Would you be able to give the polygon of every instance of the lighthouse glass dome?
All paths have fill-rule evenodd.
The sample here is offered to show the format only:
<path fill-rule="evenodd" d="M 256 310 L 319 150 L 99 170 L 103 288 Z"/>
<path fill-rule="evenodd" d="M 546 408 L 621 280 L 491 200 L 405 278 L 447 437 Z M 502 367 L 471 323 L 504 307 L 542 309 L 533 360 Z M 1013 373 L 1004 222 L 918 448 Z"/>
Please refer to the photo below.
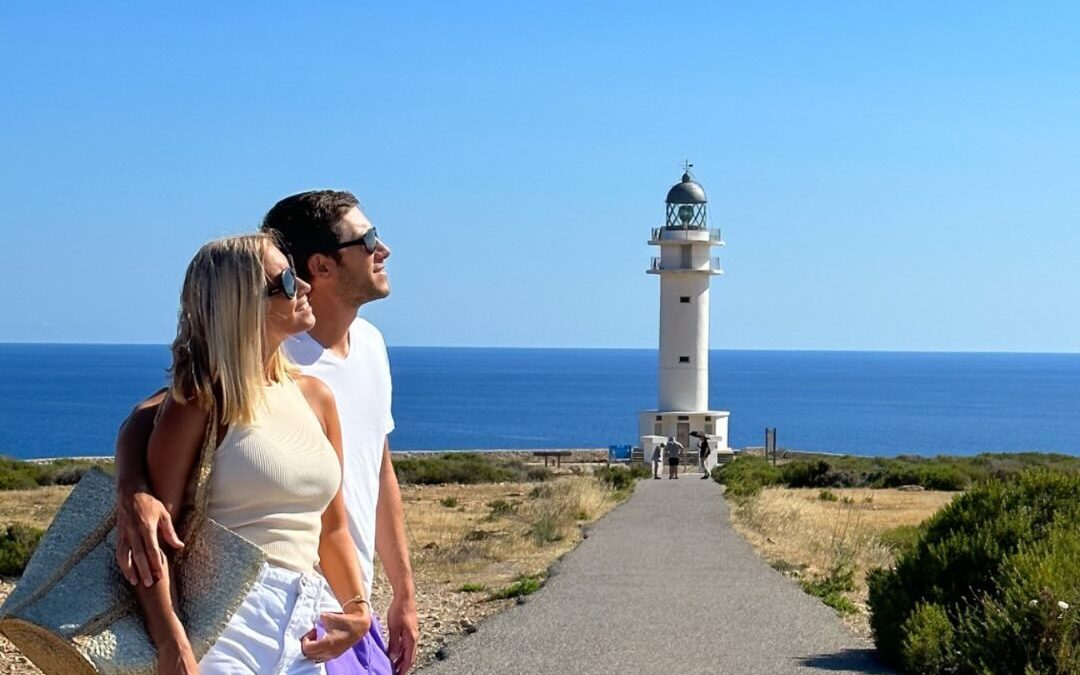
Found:
<path fill-rule="evenodd" d="M 707 199 L 703 188 L 687 172 L 682 175 L 682 180 L 670 189 L 666 198 L 667 212 L 665 227 L 672 229 L 707 229 L 707 217 L 706 209 Z"/>

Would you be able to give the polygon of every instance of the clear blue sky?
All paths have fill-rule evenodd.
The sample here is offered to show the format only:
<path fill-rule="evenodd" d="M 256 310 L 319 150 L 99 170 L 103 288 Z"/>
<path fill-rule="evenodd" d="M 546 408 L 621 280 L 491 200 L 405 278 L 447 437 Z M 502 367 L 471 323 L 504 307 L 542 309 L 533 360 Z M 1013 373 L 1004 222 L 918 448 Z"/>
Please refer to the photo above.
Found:
<path fill-rule="evenodd" d="M 330 187 L 354 190 L 391 247 L 392 297 L 364 310 L 394 345 L 655 347 L 659 280 L 644 273 L 653 251 L 645 243 L 684 158 L 691 158 L 708 193 L 713 225 L 724 228 L 726 276 L 713 279 L 712 348 L 1080 351 L 1080 7 L 1074 3 L 591 3 L 211 3 L 16 3 L 6 4 L 0 22 L 0 231 L 8 267 L 0 341 L 165 342 L 172 338 L 182 270 L 199 244 L 212 237 L 251 230 L 276 198 L 304 189 Z"/>

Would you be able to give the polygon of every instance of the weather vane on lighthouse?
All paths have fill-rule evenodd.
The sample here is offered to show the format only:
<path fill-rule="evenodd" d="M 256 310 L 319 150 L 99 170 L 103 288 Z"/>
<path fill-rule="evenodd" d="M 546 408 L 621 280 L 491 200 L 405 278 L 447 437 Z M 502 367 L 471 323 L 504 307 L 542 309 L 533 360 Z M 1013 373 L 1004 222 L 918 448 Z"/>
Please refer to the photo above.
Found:
<path fill-rule="evenodd" d="M 719 229 L 710 229 L 707 217 L 707 198 L 703 188 L 691 175 L 692 164 L 685 160 L 681 180 L 669 190 L 666 200 L 666 216 L 664 225 L 653 229 L 648 243 L 659 247 L 659 256 L 653 257 L 648 273 L 660 276 L 659 379 L 658 408 L 639 413 L 639 433 L 643 459 L 649 457 L 656 446 L 663 446 L 669 438 L 674 438 L 695 457 L 698 443 L 691 443 L 691 437 L 707 437 L 712 453 L 705 469 L 732 456 L 728 441 L 729 411 L 709 410 L 709 289 L 711 276 L 723 274 L 719 259 L 711 256 L 711 247 L 724 245 Z"/>

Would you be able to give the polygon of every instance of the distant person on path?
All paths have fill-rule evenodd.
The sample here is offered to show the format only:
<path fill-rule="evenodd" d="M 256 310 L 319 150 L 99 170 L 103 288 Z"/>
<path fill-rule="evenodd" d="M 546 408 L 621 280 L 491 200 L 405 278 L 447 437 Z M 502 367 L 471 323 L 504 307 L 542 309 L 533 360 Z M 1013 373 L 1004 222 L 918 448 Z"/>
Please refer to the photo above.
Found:
<path fill-rule="evenodd" d="M 654 448 L 652 455 L 653 478 L 658 480 L 662 478 L 659 474 L 660 470 L 661 454 L 661 447 L 658 443 Z"/>
<path fill-rule="evenodd" d="M 390 373 L 384 340 L 376 328 L 356 314 L 363 304 L 389 296 L 389 281 L 385 266 L 391 251 L 378 236 L 351 193 L 327 190 L 301 193 L 281 200 L 265 215 L 263 230 L 280 234 L 293 257 L 298 276 L 312 286 L 308 298 L 316 319 L 315 327 L 283 345 L 303 373 L 322 379 L 335 396 L 341 424 L 344 465 L 342 490 L 348 514 L 348 527 L 359 557 L 368 596 L 374 576 L 373 557 L 377 551 L 394 593 L 387 615 L 389 650 L 366 640 L 353 648 L 364 662 L 370 659 L 370 672 L 391 672 L 386 651 L 396 673 L 406 675 L 415 660 L 419 638 L 415 588 L 409 559 L 400 492 L 391 461 L 387 436 L 392 430 Z M 168 514 L 146 488 L 145 451 L 161 393 L 141 403 L 122 427 L 117 443 L 118 521 L 117 562 L 131 583 L 153 584 L 162 571 L 158 533 L 172 549 L 179 545 Z"/>
<path fill-rule="evenodd" d="M 711 448 L 708 442 L 708 437 L 701 434 L 699 446 L 699 454 L 701 466 L 703 473 L 702 479 L 706 479 L 710 478 L 709 472 L 706 465 L 706 460 L 711 453 Z"/>
<path fill-rule="evenodd" d="M 668 441 L 665 446 L 665 451 L 667 458 L 667 462 L 669 469 L 669 479 L 678 479 L 678 469 L 683 448 L 683 446 L 672 437 L 669 437 Z"/>

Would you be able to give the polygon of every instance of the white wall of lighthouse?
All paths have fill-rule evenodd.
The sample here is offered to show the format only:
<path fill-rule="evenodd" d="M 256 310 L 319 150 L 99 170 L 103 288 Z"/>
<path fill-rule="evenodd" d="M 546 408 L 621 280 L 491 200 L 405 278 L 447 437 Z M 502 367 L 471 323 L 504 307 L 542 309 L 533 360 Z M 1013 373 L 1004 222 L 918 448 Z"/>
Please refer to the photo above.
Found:
<path fill-rule="evenodd" d="M 709 274 L 669 271 L 660 275 L 659 380 L 658 405 L 661 410 L 676 410 L 691 411 L 708 409 Z M 662 246 L 662 265 L 670 260 L 673 265 L 683 265 L 682 257 L 689 253 L 692 264 L 701 265 L 708 256 L 709 246 L 701 245 Z"/>

